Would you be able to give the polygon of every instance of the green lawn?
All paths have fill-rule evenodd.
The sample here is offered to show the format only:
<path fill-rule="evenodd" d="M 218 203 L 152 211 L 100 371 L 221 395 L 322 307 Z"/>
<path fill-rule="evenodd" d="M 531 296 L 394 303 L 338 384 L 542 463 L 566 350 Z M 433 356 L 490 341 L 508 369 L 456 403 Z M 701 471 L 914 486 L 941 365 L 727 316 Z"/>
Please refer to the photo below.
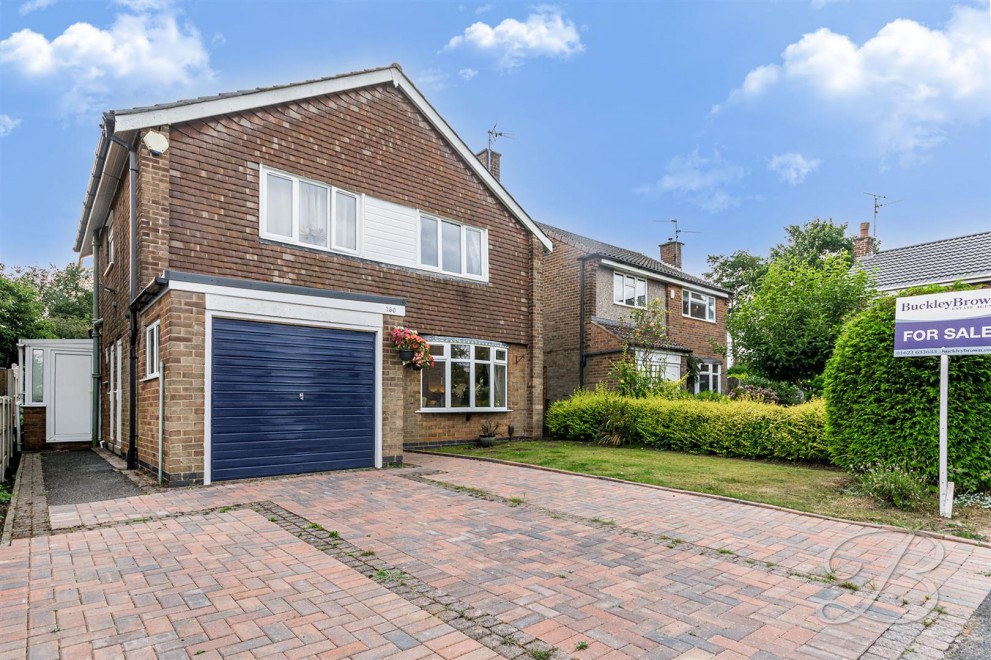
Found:
<path fill-rule="evenodd" d="M 438 452 L 461 455 L 494 458 L 704 493 L 720 495 L 847 519 L 938 531 L 969 537 L 991 534 L 991 512 L 981 509 L 956 507 L 952 523 L 937 516 L 935 498 L 925 510 L 917 512 L 899 511 L 871 498 L 855 493 L 853 480 L 844 472 L 829 468 L 688 454 L 637 447 L 614 448 L 566 441 L 507 442 L 485 450 L 469 446 L 443 447 Z"/>

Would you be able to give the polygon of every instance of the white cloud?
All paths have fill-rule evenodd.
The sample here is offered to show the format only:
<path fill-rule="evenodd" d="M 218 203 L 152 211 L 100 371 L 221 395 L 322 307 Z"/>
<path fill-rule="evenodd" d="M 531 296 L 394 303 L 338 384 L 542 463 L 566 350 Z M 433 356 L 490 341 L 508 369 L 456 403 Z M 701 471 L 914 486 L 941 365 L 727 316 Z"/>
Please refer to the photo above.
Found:
<path fill-rule="evenodd" d="M 927 152 L 943 140 L 946 132 L 955 125 L 982 121 L 991 115 L 991 24 L 988 11 L 964 6 L 954 8 L 952 17 L 942 29 L 932 29 L 909 19 L 895 19 L 861 45 L 824 27 L 806 35 L 783 50 L 781 63 L 757 67 L 748 74 L 741 86 L 731 92 L 726 104 L 712 108 L 717 113 L 728 105 L 760 100 L 779 88 L 789 104 L 806 102 L 831 115 L 868 129 L 877 155 L 884 159 L 893 156 L 906 165 L 926 158 Z"/>
<path fill-rule="evenodd" d="M 475 9 L 475 14 L 480 15 L 485 13 L 493 9 L 494 5 L 488 3 L 482 5 Z"/>
<path fill-rule="evenodd" d="M 780 182 L 794 186 L 803 182 L 811 172 L 817 171 L 822 160 L 814 158 L 808 159 L 799 153 L 789 152 L 775 155 L 769 161 L 768 169 L 777 174 Z"/>
<path fill-rule="evenodd" d="M 0 41 L 0 64 L 17 71 L 27 78 L 42 80 L 61 91 L 64 106 L 77 114 L 98 109 L 111 92 L 117 97 L 152 92 L 160 98 L 163 88 L 191 87 L 212 77 L 207 50 L 199 33 L 192 25 L 180 21 L 170 3 L 159 0 L 121 0 L 118 4 L 131 11 L 117 14 L 112 25 L 105 29 L 83 22 L 75 23 L 51 39 L 30 29 L 23 29 Z"/>
<path fill-rule="evenodd" d="M 450 75 L 440 69 L 430 68 L 419 73 L 415 78 L 416 83 L 420 88 L 428 90 L 439 91 L 445 89 Z"/>
<path fill-rule="evenodd" d="M 476 77 L 479 71 L 471 68 L 463 68 L 459 70 L 459 75 L 463 80 L 469 81 Z"/>
<path fill-rule="evenodd" d="M 55 4 L 58 0 L 30 0 L 25 2 L 19 6 L 18 13 L 22 16 L 32 13 L 32 12 L 45 9 Z"/>
<path fill-rule="evenodd" d="M 21 121 L 20 119 L 13 118 L 5 114 L 0 114 L 0 138 L 7 136 L 16 128 L 20 125 Z"/>
<path fill-rule="evenodd" d="M 505 70 L 512 70 L 520 67 L 526 58 L 544 56 L 567 58 L 585 50 L 578 30 L 573 22 L 564 15 L 561 9 L 553 6 L 543 5 L 534 8 L 524 22 L 509 17 L 494 27 L 482 22 L 476 22 L 465 29 L 463 33 L 450 39 L 446 48 L 451 49 L 468 46 L 482 52 L 491 53 L 497 56 L 499 67 Z"/>
<path fill-rule="evenodd" d="M 690 154 L 683 156 L 676 156 L 669 160 L 666 166 L 664 175 L 657 182 L 640 186 L 635 191 L 640 194 L 669 193 L 685 199 L 711 213 L 728 209 L 739 205 L 740 200 L 727 191 L 727 187 L 734 185 L 746 176 L 746 169 L 724 159 L 717 149 L 711 157 L 702 157 L 697 149 Z"/>
<path fill-rule="evenodd" d="M 811 0 L 811 7 L 815 9 L 820 9 L 825 7 L 825 6 L 839 2 L 845 2 L 849 0 Z"/>

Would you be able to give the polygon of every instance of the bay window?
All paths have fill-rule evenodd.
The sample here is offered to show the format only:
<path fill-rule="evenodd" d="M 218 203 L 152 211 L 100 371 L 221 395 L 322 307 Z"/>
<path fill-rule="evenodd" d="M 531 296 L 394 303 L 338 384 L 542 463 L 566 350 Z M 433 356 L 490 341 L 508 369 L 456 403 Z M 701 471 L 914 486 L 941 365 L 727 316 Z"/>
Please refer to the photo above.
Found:
<path fill-rule="evenodd" d="M 508 347 L 503 344 L 457 339 L 428 338 L 431 353 L 435 361 L 435 367 L 421 370 L 421 410 L 425 412 L 432 411 L 467 411 L 507 410 Z"/>

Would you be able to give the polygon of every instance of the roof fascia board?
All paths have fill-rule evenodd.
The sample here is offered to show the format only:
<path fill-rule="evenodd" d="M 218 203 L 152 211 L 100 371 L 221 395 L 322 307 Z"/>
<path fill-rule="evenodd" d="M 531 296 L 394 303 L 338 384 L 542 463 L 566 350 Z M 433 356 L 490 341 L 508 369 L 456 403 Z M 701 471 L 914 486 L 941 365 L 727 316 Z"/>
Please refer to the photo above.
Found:
<path fill-rule="evenodd" d="M 348 75 L 330 79 L 286 86 L 281 88 L 248 93 L 224 98 L 206 100 L 164 109 L 152 109 L 130 113 L 115 114 L 117 132 L 179 123 L 228 114 L 350 90 L 394 81 L 393 69 L 389 68 Z"/>
<path fill-rule="evenodd" d="M 694 283 L 688 280 L 683 280 L 663 275 L 606 258 L 600 259 L 603 265 L 615 268 L 656 280 L 672 283 L 697 291 L 718 297 L 728 299 L 730 298 L 730 294 L 722 291 Z"/>

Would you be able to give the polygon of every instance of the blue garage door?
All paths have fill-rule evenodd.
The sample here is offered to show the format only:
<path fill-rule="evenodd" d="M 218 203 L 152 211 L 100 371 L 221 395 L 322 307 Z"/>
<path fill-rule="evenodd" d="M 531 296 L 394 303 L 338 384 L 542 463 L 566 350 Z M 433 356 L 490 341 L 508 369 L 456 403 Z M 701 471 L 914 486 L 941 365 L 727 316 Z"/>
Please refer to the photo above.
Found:
<path fill-rule="evenodd" d="M 213 322 L 212 371 L 212 480 L 265 476 L 373 466 L 375 429 L 375 333 L 361 332 L 217 318 Z"/>

